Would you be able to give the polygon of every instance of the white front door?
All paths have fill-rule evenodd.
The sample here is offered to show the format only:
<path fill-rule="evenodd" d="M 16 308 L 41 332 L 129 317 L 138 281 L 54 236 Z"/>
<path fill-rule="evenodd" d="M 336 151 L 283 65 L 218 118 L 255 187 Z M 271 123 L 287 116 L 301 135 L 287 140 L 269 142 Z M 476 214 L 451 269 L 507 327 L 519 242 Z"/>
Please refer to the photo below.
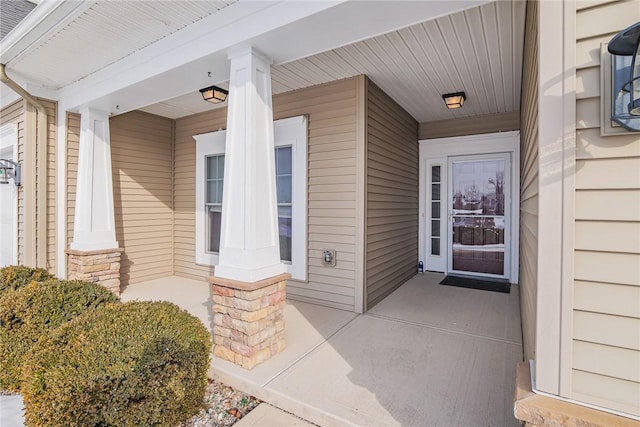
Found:
<path fill-rule="evenodd" d="M 511 199 L 511 172 L 510 155 L 505 153 L 483 155 L 448 157 L 448 180 L 447 203 L 448 207 L 447 222 L 447 271 L 451 273 L 502 278 L 509 278 L 510 259 Z"/>
<path fill-rule="evenodd" d="M 0 267 L 17 264 L 17 188 L 14 183 L 10 178 L 8 184 L 0 184 Z M 17 135 L 15 125 L 7 125 L 0 128 L 0 159 L 4 159 L 16 161 L 17 153 L 17 148 L 16 143 Z"/>

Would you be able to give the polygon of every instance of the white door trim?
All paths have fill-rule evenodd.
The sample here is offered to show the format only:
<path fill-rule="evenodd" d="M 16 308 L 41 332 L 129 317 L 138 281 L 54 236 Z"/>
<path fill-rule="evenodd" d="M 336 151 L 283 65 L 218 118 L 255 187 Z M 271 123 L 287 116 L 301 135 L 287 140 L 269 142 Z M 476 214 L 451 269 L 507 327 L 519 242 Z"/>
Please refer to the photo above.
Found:
<path fill-rule="evenodd" d="M 10 187 L 11 194 L 12 227 L 11 246 L 12 244 L 12 256 L 11 265 L 18 265 L 18 188 L 11 180 L 8 184 L 3 184 Z M 6 151 L 2 149 L 10 148 L 11 153 L 10 160 L 18 162 L 18 139 L 17 126 L 12 123 L 0 127 L 0 151 Z"/>
<path fill-rule="evenodd" d="M 518 283 L 519 265 L 519 229 L 520 179 L 519 167 L 520 163 L 520 131 L 496 133 L 446 138 L 419 140 L 420 171 L 419 196 L 420 219 L 419 224 L 419 260 L 423 261 L 425 269 L 429 270 L 427 237 L 430 233 L 427 227 L 429 219 L 427 195 L 429 175 L 427 165 L 437 163 L 447 166 L 447 157 L 482 154 L 509 153 L 511 157 L 511 187 L 510 192 L 512 217 L 510 226 L 511 248 L 509 271 L 509 282 Z M 442 221 L 441 229 L 441 235 L 446 236 L 446 221 Z M 448 172 L 442 170 L 442 176 L 447 176 Z M 446 247 L 441 253 L 446 255 Z"/>

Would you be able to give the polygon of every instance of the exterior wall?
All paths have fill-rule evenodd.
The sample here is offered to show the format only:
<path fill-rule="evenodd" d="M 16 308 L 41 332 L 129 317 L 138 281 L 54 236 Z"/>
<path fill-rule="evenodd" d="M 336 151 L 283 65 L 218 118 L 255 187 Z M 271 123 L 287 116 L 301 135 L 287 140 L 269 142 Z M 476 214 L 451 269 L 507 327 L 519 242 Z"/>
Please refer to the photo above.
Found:
<path fill-rule="evenodd" d="M 521 157 L 520 174 L 521 178 L 520 203 L 520 297 L 524 360 L 535 359 L 536 297 L 537 278 L 538 195 L 539 168 L 538 155 L 538 111 L 537 106 L 539 81 L 538 76 L 538 36 L 537 31 L 538 25 L 537 2 L 532 1 L 527 3 L 526 27 L 525 32 L 521 105 Z"/>
<path fill-rule="evenodd" d="M 67 175 L 66 179 L 67 183 L 67 222 L 67 239 L 66 247 L 68 248 L 73 240 L 74 226 L 75 204 L 77 185 L 78 157 L 79 147 L 80 125 L 80 115 L 73 113 L 67 113 L 67 145 L 66 150 L 67 168 L 66 166 Z M 67 258 L 67 272 L 70 271 L 69 261 Z"/>
<path fill-rule="evenodd" d="M 0 110 L 0 126 L 12 123 L 17 125 L 18 139 L 18 161 L 22 163 L 24 160 L 25 126 L 25 105 L 24 101 L 20 100 Z M 24 264 L 24 194 L 23 187 L 18 187 L 18 264 Z"/>
<path fill-rule="evenodd" d="M 591 2 L 577 4 L 576 29 L 577 75 L 577 149 L 575 207 L 575 277 L 573 321 L 573 356 L 571 390 L 574 399 L 640 416 L 640 164 L 640 133 L 630 133 L 614 136 L 600 136 L 600 43 L 607 42 L 620 30 L 640 20 L 640 5 L 637 1 L 617 2 Z"/>
<path fill-rule="evenodd" d="M 418 256 L 418 190 L 419 166 L 418 123 L 405 111 L 370 80 L 367 85 L 366 124 L 366 260 L 365 265 L 366 306 L 368 310 L 415 274 Z"/>
<path fill-rule="evenodd" d="M 173 194 L 172 159 L 173 120 L 141 112 L 136 111 L 114 117 L 110 121 L 111 149 L 116 239 L 124 250 L 121 256 L 120 279 L 122 286 L 173 274 Z"/>
<path fill-rule="evenodd" d="M 275 120 L 301 115 L 308 115 L 308 282 L 288 280 L 287 293 L 292 298 L 354 311 L 356 282 L 356 190 L 357 92 L 358 77 L 343 80 L 274 96 L 273 103 Z M 222 108 L 213 111 L 183 118 L 176 120 L 175 137 L 175 275 L 204 280 L 213 273 L 212 267 L 196 265 L 195 260 L 195 142 L 192 136 L 226 128 L 226 109 Z M 321 264 L 321 253 L 324 248 L 336 249 L 337 267 L 326 267 Z"/>
<path fill-rule="evenodd" d="M 491 114 L 480 116 L 448 120 L 443 120 L 421 123 L 419 125 L 418 137 L 420 140 L 447 137 L 462 136 L 511 131 L 520 130 L 520 112 L 515 112 Z"/>

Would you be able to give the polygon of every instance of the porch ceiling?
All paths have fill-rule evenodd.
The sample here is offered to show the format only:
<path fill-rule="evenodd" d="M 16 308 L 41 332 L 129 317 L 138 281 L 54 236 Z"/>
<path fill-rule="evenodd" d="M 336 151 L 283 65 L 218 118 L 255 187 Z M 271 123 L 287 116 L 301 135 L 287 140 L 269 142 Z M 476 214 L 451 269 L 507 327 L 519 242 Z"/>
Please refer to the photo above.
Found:
<path fill-rule="evenodd" d="M 272 81 L 275 94 L 363 74 L 367 75 L 420 122 L 515 111 L 519 110 L 525 4 L 524 0 L 394 1 L 239 1 L 235 0 L 203 1 L 126 1 L 93 0 L 87 1 L 57 0 L 42 3 L 0 42 L 0 62 L 6 64 L 8 73 L 35 95 L 60 101 L 68 111 L 78 111 L 82 107 L 90 107 L 118 114 L 138 109 L 170 118 L 178 118 L 217 107 L 201 99 L 197 89 L 214 83 L 225 87 L 229 71 L 227 54 L 234 49 L 251 46 L 273 58 Z M 467 101 L 461 110 L 446 110 L 440 95 L 462 90 L 467 93 Z M 12 92 L 0 84 L 2 101 L 11 100 Z"/>
<path fill-rule="evenodd" d="M 31 44 L 2 55 L 2 63 L 11 63 L 11 67 L 19 72 L 24 79 L 37 82 L 52 89 L 58 89 L 77 81 L 95 72 L 200 20 L 218 12 L 239 0 L 177 1 L 170 0 L 140 1 L 115 1 L 93 0 L 92 1 L 72 2 L 71 6 L 61 5 L 69 10 L 60 11 L 48 30 L 42 30 L 38 40 L 33 40 Z"/>
<path fill-rule="evenodd" d="M 290 62 L 274 65 L 272 69 L 273 94 L 277 94 L 361 74 L 367 75 L 420 122 L 519 111 L 524 27 L 525 1 L 514 0 L 493 2 L 357 42 Z M 194 92 L 145 107 L 143 111 L 168 117 L 176 118 L 225 106 L 203 102 L 199 94 Z M 441 94 L 465 90 L 468 99 L 463 109 L 446 110 Z"/>

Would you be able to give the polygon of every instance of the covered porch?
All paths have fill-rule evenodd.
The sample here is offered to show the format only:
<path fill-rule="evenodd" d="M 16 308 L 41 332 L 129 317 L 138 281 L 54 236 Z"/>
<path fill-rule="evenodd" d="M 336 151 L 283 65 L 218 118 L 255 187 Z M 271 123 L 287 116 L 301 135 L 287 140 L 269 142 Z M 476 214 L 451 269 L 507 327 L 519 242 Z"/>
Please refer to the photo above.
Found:
<path fill-rule="evenodd" d="M 210 376 L 314 423 L 321 425 L 430 425 L 498 426 L 519 425 L 513 414 L 513 399 L 516 365 L 523 357 L 520 321 L 518 286 L 512 286 L 509 294 L 438 285 L 443 276 L 433 272 L 415 276 L 364 315 L 297 301 L 288 301 L 285 313 L 288 346 L 284 351 L 250 371 L 218 358 L 212 358 Z M 166 300 L 174 302 L 201 319 L 208 328 L 212 327 L 211 286 L 203 282 L 179 277 L 166 277 L 128 286 L 122 293 L 123 300 Z"/>

